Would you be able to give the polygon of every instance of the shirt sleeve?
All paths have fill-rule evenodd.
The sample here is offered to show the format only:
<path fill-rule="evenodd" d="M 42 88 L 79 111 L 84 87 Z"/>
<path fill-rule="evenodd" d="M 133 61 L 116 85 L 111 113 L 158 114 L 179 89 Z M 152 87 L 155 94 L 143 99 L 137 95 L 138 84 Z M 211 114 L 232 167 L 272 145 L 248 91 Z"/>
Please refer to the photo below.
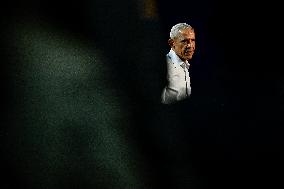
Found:
<path fill-rule="evenodd" d="M 164 89 L 162 93 L 162 103 L 165 104 L 170 104 L 177 101 L 178 99 L 178 93 L 179 95 L 178 89 L 174 86 L 177 86 L 177 77 L 178 77 L 176 73 L 174 64 L 170 61 L 168 59 L 167 66 L 167 85 Z"/>

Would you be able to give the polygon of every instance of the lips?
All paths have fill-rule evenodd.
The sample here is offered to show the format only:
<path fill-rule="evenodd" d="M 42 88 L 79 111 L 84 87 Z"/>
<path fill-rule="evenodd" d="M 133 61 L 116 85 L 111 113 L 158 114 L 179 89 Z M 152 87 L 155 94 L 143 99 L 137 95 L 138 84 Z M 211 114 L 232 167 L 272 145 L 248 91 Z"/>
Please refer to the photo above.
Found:
<path fill-rule="evenodd" d="M 187 52 L 191 52 L 192 54 L 193 50 L 190 48 L 186 48 L 185 50 L 186 54 Z"/>
<path fill-rule="evenodd" d="M 185 51 L 185 54 L 193 54 L 193 51 Z"/>

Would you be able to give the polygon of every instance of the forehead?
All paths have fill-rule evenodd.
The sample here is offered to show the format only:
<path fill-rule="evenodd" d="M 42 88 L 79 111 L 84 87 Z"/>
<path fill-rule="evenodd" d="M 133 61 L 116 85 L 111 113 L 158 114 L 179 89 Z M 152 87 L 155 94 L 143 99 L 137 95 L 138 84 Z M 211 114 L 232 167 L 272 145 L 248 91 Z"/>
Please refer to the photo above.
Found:
<path fill-rule="evenodd" d="M 184 38 L 193 39 L 195 38 L 195 33 L 193 29 L 191 28 L 186 28 L 188 29 L 183 29 L 179 31 L 180 35 L 180 38 Z"/>

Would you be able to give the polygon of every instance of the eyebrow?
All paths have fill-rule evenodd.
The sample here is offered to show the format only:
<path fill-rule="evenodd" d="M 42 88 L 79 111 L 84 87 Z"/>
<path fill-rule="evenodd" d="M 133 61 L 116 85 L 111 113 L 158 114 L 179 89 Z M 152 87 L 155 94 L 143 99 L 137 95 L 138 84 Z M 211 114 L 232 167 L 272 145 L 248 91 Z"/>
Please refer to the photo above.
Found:
<path fill-rule="evenodd" d="M 181 42 L 188 41 L 195 41 L 195 38 L 191 38 L 189 39 L 184 39 L 180 40 Z"/>

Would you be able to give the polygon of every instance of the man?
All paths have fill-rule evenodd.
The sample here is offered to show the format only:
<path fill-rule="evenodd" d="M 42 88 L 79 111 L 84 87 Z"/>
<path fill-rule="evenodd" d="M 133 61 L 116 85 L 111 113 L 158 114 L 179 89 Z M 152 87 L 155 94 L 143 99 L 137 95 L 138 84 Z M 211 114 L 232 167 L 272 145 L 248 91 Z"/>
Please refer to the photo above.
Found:
<path fill-rule="evenodd" d="M 178 23 L 171 28 L 170 34 L 170 38 L 168 42 L 171 48 L 170 52 L 166 55 L 167 65 L 167 84 L 162 93 L 161 100 L 163 104 L 171 104 L 181 100 L 183 100 L 189 97 L 191 93 L 190 79 L 189 74 L 189 60 L 191 60 L 195 50 L 195 33 L 193 28 L 189 25 L 185 23 Z"/>

